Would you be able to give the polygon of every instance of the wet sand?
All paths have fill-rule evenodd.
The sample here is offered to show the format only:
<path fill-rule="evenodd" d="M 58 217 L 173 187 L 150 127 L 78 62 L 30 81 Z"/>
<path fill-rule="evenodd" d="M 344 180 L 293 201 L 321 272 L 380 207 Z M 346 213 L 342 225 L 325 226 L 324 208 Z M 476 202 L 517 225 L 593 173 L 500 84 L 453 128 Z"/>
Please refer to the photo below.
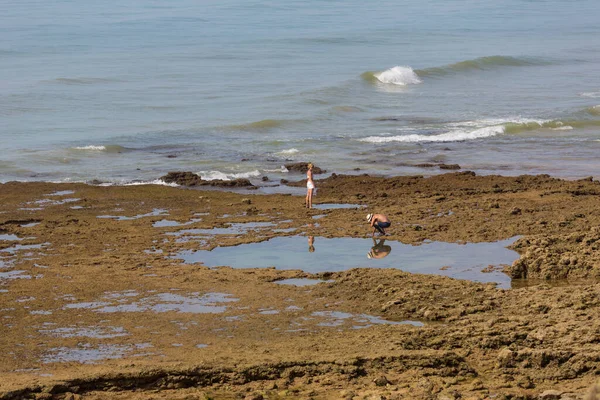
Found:
<path fill-rule="evenodd" d="M 584 398 L 600 372 L 600 298 L 598 245 L 600 238 L 600 184 L 594 180 L 566 181 L 544 176 L 498 177 L 461 172 L 428 178 L 404 177 L 335 176 L 317 181 L 318 193 L 314 203 L 361 205 L 350 208 L 305 209 L 303 196 L 187 189 L 155 186 L 103 187 L 79 184 L 9 183 L 0 186 L 0 398 L 181 399 L 282 399 L 393 399 Z M 181 254 L 290 236 L 315 237 L 315 256 L 325 238 L 363 238 L 368 247 L 371 235 L 364 218 L 367 212 L 385 212 L 393 221 L 387 240 L 417 245 L 426 241 L 460 243 L 491 242 L 519 237 L 512 246 L 522 256 L 511 265 L 488 265 L 477 273 L 502 270 L 513 279 L 511 288 L 429 274 L 411 273 L 392 268 L 355 268 L 333 272 L 306 272 L 310 265 L 283 270 L 274 268 L 266 251 L 264 268 L 243 268 L 244 258 L 234 268 L 183 262 Z M 321 279 L 321 284 L 295 286 L 276 283 L 289 278 Z"/>

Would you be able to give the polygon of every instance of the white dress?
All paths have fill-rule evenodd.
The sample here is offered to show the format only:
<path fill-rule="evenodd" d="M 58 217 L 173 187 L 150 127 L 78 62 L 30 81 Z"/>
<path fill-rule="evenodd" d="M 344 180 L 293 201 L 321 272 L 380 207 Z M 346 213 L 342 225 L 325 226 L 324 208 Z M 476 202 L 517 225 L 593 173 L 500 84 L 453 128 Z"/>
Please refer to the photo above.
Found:
<path fill-rule="evenodd" d="M 307 174 L 307 189 L 314 189 L 315 187 L 313 182 L 308 173 Z"/>

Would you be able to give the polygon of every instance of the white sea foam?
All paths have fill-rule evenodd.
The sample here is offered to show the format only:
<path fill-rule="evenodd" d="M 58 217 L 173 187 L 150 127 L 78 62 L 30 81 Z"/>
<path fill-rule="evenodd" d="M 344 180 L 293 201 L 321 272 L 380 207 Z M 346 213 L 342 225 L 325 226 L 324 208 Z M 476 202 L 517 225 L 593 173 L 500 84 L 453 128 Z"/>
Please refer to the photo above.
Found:
<path fill-rule="evenodd" d="M 288 149 L 280 151 L 278 154 L 282 154 L 286 155 L 295 154 L 299 152 L 299 150 L 295 148 L 290 148 L 292 149 Z"/>
<path fill-rule="evenodd" d="M 374 74 L 374 75 L 380 82 L 384 83 L 397 85 L 402 86 L 413 84 L 419 84 L 423 82 L 421 80 L 411 67 L 405 66 L 396 66 L 380 73 Z"/>
<path fill-rule="evenodd" d="M 79 150 L 99 151 L 104 151 L 106 150 L 106 146 L 100 145 L 90 145 L 86 146 L 82 146 L 74 147 L 74 149 Z"/>
<path fill-rule="evenodd" d="M 580 96 L 585 97 L 596 98 L 600 98 L 600 91 L 596 91 L 598 92 L 588 92 L 580 93 Z"/>
<path fill-rule="evenodd" d="M 402 142 L 408 142 L 413 143 L 418 142 L 422 143 L 427 142 L 450 142 L 471 140 L 495 136 L 504 133 L 505 127 L 500 125 L 481 128 L 473 130 L 458 129 L 448 132 L 436 135 L 426 135 L 416 134 L 393 136 L 374 136 L 358 139 L 361 141 L 373 143 Z"/>
<path fill-rule="evenodd" d="M 203 171 L 197 172 L 203 180 L 226 180 L 226 181 L 230 180 L 257 177 L 261 175 L 260 171 L 256 170 L 251 171 L 247 172 L 235 173 L 227 173 L 219 171 L 213 171 Z"/>
<path fill-rule="evenodd" d="M 558 127 L 553 128 L 549 128 L 552 130 L 559 131 L 573 130 L 574 128 L 571 126 L 567 125 Z"/>
<path fill-rule="evenodd" d="M 173 182 L 171 183 L 164 182 L 163 180 L 159 179 L 154 179 L 156 180 L 134 182 L 124 183 L 123 186 L 129 186 L 150 185 L 159 185 L 172 187 L 176 187 L 180 186 Z"/>
<path fill-rule="evenodd" d="M 282 165 L 279 169 L 265 169 L 265 172 L 271 172 L 284 173 L 288 173 L 289 171 L 286 167 Z"/>

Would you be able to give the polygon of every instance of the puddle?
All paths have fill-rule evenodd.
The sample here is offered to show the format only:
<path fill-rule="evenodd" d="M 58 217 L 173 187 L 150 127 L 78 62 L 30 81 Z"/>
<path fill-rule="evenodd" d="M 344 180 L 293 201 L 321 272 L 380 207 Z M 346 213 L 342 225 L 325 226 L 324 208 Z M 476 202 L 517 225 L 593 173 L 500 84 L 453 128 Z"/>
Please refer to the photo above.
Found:
<path fill-rule="evenodd" d="M 132 217 L 124 216 L 103 215 L 97 216 L 97 218 L 104 219 L 113 219 L 121 221 L 122 220 L 132 220 L 139 219 L 144 217 L 159 216 L 168 215 L 168 211 L 165 209 L 154 209 L 152 212 L 144 214 L 138 215 Z"/>
<path fill-rule="evenodd" d="M 25 204 L 30 204 L 45 205 L 43 206 L 50 205 L 60 205 L 68 203 L 76 202 L 82 200 L 79 198 L 65 198 L 67 199 L 57 200 L 45 199 L 33 201 Z"/>
<path fill-rule="evenodd" d="M 205 348 L 209 346 L 206 344 L 198 344 L 194 347 L 199 348 Z"/>
<path fill-rule="evenodd" d="M 77 348 L 61 347 L 50 349 L 48 353 L 43 356 L 41 360 L 45 364 L 49 363 L 68 362 L 78 362 L 84 364 L 92 364 L 98 361 L 110 359 L 116 359 L 124 357 L 127 354 L 148 347 L 148 344 L 141 344 L 132 346 L 128 345 L 101 345 L 94 347 L 89 344 L 80 344 Z M 142 355 L 149 355 L 148 352 Z"/>
<path fill-rule="evenodd" d="M 72 194 L 76 193 L 72 190 L 64 190 L 62 191 L 58 191 L 50 194 L 46 194 L 46 196 L 63 196 Z"/>
<path fill-rule="evenodd" d="M 131 297 L 139 295 L 133 291 L 128 293 L 111 293 L 104 296 L 102 300 L 112 300 L 111 302 L 107 301 L 76 303 L 65 305 L 63 309 L 88 309 L 100 313 L 133 312 L 145 312 L 149 311 L 158 313 L 167 312 L 190 313 L 221 313 L 225 311 L 227 307 L 221 303 L 226 303 L 238 301 L 237 299 L 230 297 L 232 295 L 221 293 L 210 293 L 202 295 L 198 293 L 193 293 L 187 296 L 170 293 L 163 293 L 150 296 L 128 303 L 124 304 L 127 300 L 123 297 Z"/>
<path fill-rule="evenodd" d="M 43 243 L 45 244 L 25 245 L 17 245 L 7 248 L 0 250 L 0 252 L 7 252 L 13 254 L 14 254 L 18 251 L 34 249 L 39 249 L 43 247 L 44 245 L 48 245 L 50 243 Z"/>
<path fill-rule="evenodd" d="M 424 324 L 418 321 L 393 321 L 385 320 L 379 317 L 363 314 L 354 315 L 353 314 L 335 311 L 318 311 L 312 313 L 311 316 L 314 317 L 324 318 L 326 320 L 318 323 L 317 326 L 323 326 L 334 327 L 343 325 L 347 323 L 353 323 L 352 329 L 357 329 L 366 328 L 375 324 L 398 325 L 410 325 L 418 327 L 424 326 Z"/>
<path fill-rule="evenodd" d="M 321 210 L 332 209 L 345 209 L 358 208 L 362 208 L 366 207 L 366 205 L 354 204 L 332 203 L 325 203 L 321 204 L 313 204 L 313 208 Z"/>
<path fill-rule="evenodd" d="M 288 279 L 272 282 L 274 283 L 284 285 L 290 285 L 302 287 L 316 285 L 320 283 L 326 283 L 335 282 L 332 280 L 325 280 L 305 278 L 290 278 L 292 279 Z"/>
<path fill-rule="evenodd" d="M 32 223 L 29 223 L 25 224 L 19 226 L 21 227 L 32 227 L 36 226 L 40 224 L 40 222 L 30 222 Z"/>
<path fill-rule="evenodd" d="M 293 232 L 297 230 L 297 228 L 285 228 L 281 229 L 273 229 L 272 232 L 277 233 L 289 233 Z"/>
<path fill-rule="evenodd" d="M 13 234 L 0 234 L 0 241 L 17 241 L 24 240 Z"/>
<path fill-rule="evenodd" d="M 472 243 L 462 244 L 439 242 L 428 242 L 417 246 L 404 244 L 397 241 L 384 240 L 374 241 L 369 238 L 331 238 L 315 237 L 312 252 L 304 236 L 277 237 L 267 241 L 230 247 L 218 247 L 210 251 L 204 250 L 184 250 L 172 258 L 183 259 L 185 263 L 202 263 L 208 267 L 223 266 L 230 266 L 234 268 L 264 268 L 273 266 L 281 270 L 299 269 L 312 273 L 342 271 L 354 268 L 394 268 L 413 273 L 434 274 L 480 282 L 493 282 L 504 288 L 510 288 L 510 278 L 498 270 L 487 273 L 481 271 L 490 265 L 494 266 L 507 265 L 519 258 L 519 253 L 505 248 L 517 240 L 517 237 L 490 243 Z"/>
<path fill-rule="evenodd" d="M 128 334 L 123 327 L 95 327 L 90 327 L 76 328 L 78 327 L 59 328 L 48 330 L 44 329 L 38 331 L 41 333 L 55 337 L 65 338 L 80 337 L 86 337 L 100 339 L 114 338 L 116 337 L 127 336 Z"/>
<path fill-rule="evenodd" d="M 0 272 L 0 280 L 3 279 L 32 279 L 31 275 L 24 275 L 22 274 L 27 271 L 22 270 L 13 270 L 15 271 L 4 272 L 4 273 Z"/>
<path fill-rule="evenodd" d="M 312 219 L 316 219 L 314 220 L 320 219 L 327 216 L 325 215 L 327 214 L 321 214 L 323 215 L 318 215 L 312 216 Z"/>
<path fill-rule="evenodd" d="M 279 310 L 271 309 L 260 309 L 259 312 L 259 314 L 264 315 L 276 315 L 280 313 L 280 311 Z"/>
<path fill-rule="evenodd" d="M 157 221 L 153 223 L 153 227 L 161 228 L 162 227 L 168 227 L 183 226 L 193 224 L 193 223 L 201 221 L 203 219 L 193 219 L 187 222 L 183 223 L 176 221 L 169 220 L 163 219 L 164 220 Z"/>
<path fill-rule="evenodd" d="M 277 225 L 271 222 L 249 222 L 247 223 L 233 223 L 224 228 L 200 229 L 192 229 L 182 230 L 175 232 L 168 232 L 167 235 L 174 236 L 201 235 L 207 236 L 208 235 L 226 235 L 243 234 L 249 231 L 269 227 Z"/>

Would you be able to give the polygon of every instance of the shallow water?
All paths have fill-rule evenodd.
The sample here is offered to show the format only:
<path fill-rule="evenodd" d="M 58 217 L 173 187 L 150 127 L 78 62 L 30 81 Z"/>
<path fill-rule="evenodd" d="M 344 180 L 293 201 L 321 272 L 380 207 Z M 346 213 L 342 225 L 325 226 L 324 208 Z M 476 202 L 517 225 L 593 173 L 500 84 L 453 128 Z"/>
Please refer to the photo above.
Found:
<path fill-rule="evenodd" d="M 292 279 L 287 279 L 276 281 L 274 283 L 282 285 L 289 285 L 303 287 L 316 285 L 320 283 L 327 283 L 334 282 L 331 280 L 324 280 L 304 278 L 290 278 Z"/>
<path fill-rule="evenodd" d="M 192 251 L 186 250 L 177 254 L 173 258 L 183 259 L 185 263 L 202 263 L 210 267 L 219 266 L 230 266 L 234 268 L 264 268 L 273 266 L 279 269 L 298 269 L 312 273 L 331 271 L 341 271 L 359 267 L 364 268 L 397 268 L 407 272 L 443 275 L 480 282 L 493 282 L 504 288 L 510 287 L 510 277 L 498 271 L 481 272 L 485 267 L 510 264 L 519 257 L 517 252 L 505 248 L 518 239 L 514 238 L 491 243 L 472 243 L 462 244 L 439 242 L 427 242 L 417 246 L 389 240 L 377 241 L 375 247 L 373 239 L 361 238 L 330 238 L 314 237 L 314 252 L 310 252 L 306 237 L 300 236 L 292 237 L 278 237 L 267 241 L 230 247 L 218 247 L 210 251 L 204 250 Z M 368 258 L 369 254 L 375 254 L 375 258 Z"/>
<path fill-rule="evenodd" d="M 171 293 L 162 293 L 137 299 L 139 293 L 131 291 L 127 292 L 111 293 L 105 294 L 100 301 L 91 302 L 73 303 L 65 305 L 62 309 L 87 309 L 99 313 L 132 312 L 151 312 L 160 313 L 167 312 L 190 313 L 223 313 L 227 308 L 224 303 L 236 302 L 238 299 L 232 298 L 229 294 L 217 293 L 209 293 L 202 295 L 198 293 L 193 293 L 187 296 Z"/>

